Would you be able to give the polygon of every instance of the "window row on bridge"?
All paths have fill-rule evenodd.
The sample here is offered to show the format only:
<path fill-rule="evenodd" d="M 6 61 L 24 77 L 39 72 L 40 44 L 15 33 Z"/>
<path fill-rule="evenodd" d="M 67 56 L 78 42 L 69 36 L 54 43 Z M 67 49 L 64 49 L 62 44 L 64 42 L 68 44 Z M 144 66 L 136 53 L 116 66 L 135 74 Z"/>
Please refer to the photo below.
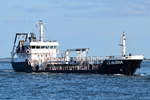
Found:
<path fill-rule="evenodd" d="M 58 47 L 56 46 L 30 46 L 31 49 L 56 49 Z"/>

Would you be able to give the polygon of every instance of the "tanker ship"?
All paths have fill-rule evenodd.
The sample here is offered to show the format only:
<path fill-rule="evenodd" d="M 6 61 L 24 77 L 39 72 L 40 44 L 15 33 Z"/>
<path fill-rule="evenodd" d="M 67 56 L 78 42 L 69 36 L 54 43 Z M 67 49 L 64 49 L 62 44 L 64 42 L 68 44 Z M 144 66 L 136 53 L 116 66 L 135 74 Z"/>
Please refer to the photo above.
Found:
<path fill-rule="evenodd" d="M 92 56 L 88 56 L 89 48 L 83 48 L 67 49 L 62 53 L 61 54 L 58 48 L 59 46 L 59 41 L 46 41 L 44 38 L 45 34 L 43 21 L 41 19 L 38 23 L 39 35 L 39 39 L 37 39 L 36 35 L 33 33 L 16 33 L 12 52 L 11 53 L 11 63 L 14 70 L 14 71 L 19 72 L 40 72 L 61 73 L 85 73 L 106 74 L 116 74 L 133 75 L 140 66 L 140 65 L 144 58 L 144 56 L 140 55 L 136 55 L 134 56 L 130 54 L 128 56 L 126 53 L 126 38 L 125 33 L 122 33 L 122 38 L 120 46 L 121 46 L 122 52 L 120 56 L 110 56 L 102 57 L 96 56 L 98 57 Z M 74 51 L 74 55 L 70 55 L 73 53 Z"/>

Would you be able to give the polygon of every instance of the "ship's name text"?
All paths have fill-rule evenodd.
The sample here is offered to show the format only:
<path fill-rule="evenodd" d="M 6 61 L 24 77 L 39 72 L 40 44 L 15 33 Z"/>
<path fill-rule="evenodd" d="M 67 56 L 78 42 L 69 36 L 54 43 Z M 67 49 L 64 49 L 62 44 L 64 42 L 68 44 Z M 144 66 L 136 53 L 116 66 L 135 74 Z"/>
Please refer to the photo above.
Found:
<path fill-rule="evenodd" d="M 123 64 L 123 61 L 108 61 L 107 63 L 108 65 L 119 64 Z"/>

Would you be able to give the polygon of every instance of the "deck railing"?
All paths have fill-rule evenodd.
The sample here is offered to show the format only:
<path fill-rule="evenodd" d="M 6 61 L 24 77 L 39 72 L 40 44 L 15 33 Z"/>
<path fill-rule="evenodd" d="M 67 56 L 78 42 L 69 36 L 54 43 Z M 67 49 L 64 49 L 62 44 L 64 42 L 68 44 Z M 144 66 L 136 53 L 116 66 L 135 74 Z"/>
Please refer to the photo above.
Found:
<path fill-rule="evenodd" d="M 114 56 L 108 56 L 104 57 L 96 56 L 88 56 L 86 57 L 70 57 L 69 60 L 66 60 L 65 57 L 58 57 L 56 58 L 52 57 L 46 58 L 44 59 L 44 63 L 51 64 L 81 64 L 85 63 L 92 64 L 98 64 L 103 63 L 104 60 L 108 60 L 109 59 L 110 60 L 123 59 L 122 57 L 116 56 L 118 57 Z M 30 62 L 34 63 L 38 63 L 38 61 L 33 60 Z"/>

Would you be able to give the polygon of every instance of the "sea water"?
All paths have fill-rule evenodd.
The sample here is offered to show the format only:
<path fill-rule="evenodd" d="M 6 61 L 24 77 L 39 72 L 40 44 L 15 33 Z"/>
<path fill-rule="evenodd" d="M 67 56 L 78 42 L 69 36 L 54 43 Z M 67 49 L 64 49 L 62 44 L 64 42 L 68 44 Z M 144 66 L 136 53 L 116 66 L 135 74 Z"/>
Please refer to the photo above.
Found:
<path fill-rule="evenodd" d="M 137 70 L 136 75 L 134 76 L 114 75 L 110 75 L 88 74 L 62 74 L 42 73 L 32 73 L 14 72 L 9 63 L 0 63 L 0 100 L 150 100 L 150 64 L 149 62 L 145 62 L 144 64 L 143 62 L 141 69 Z"/>

